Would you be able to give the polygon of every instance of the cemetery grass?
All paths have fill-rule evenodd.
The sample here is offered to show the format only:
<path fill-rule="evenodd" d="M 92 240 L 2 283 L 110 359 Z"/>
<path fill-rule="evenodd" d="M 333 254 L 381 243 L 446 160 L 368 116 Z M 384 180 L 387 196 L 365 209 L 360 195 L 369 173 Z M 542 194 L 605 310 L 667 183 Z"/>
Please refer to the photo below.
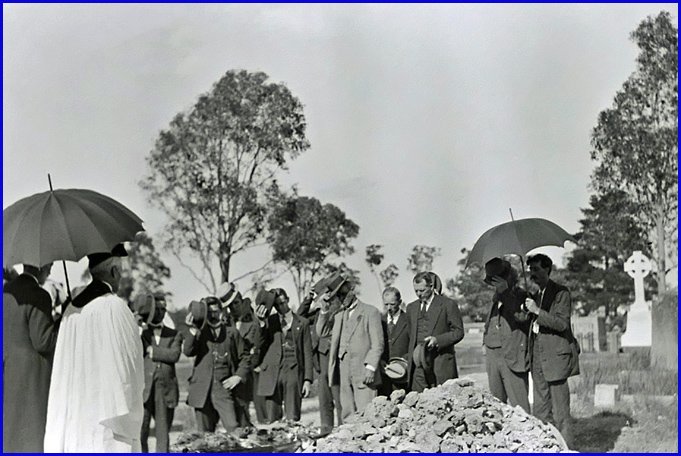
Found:
<path fill-rule="evenodd" d="M 678 380 L 677 371 L 651 368 L 648 355 L 644 353 L 611 354 L 601 353 L 587 353 L 580 356 L 581 375 L 570 379 L 570 385 L 573 392 L 572 414 L 575 419 L 574 428 L 574 449 L 581 452 L 678 452 Z M 620 385 L 621 400 L 613 407 L 607 410 L 600 410 L 593 407 L 595 385 L 601 383 Z"/>

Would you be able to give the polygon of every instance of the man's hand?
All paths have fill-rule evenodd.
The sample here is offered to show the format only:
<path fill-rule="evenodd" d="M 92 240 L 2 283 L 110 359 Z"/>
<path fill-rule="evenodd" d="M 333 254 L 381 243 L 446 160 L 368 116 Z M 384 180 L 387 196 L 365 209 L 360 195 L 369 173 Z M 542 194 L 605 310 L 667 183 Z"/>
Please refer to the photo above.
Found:
<path fill-rule="evenodd" d="M 436 348 L 438 344 L 437 345 L 437 340 L 435 336 L 429 336 L 424 339 L 424 343 L 425 342 L 427 348 L 431 349 L 432 348 Z"/>
<path fill-rule="evenodd" d="M 185 318 L 185 322 L 187 326 L 191 327 L 194 326 L 194 320 L 193 315 L 190 311 L 186 316 Z"/>
<path fill-rule="evenodd" d="M 234 375 L 222 381 L 222 384 L 224 388 L 228 390 L 232 390 L 234 388 L 242 381 L 241 377 L 237 375 Z"/>
<path fill-rule="evenodd" d="M 150 344 L 147 348 L 147 354 L 150 358 L 151 356 L 152 358 L 153 348 Z"/>
<path fill-rule="evenodd" d="M 525 301 L 525 306 L 527 307 L 528 311 L 532 313 L 537 314 L 539 313 L 540 309 L 536 302 L 535 303 L 534 299 L 528 297 Z"/>
<path fill-rule="evenodd" d="M 497 294 L 501 294 L 508 289 L 508 285 L 507 281 L 497 276 L 493 276 L 491 280 L 492 285 L 495 287 Z"/>
<path fill-rule="evenodd" d="M 302 397 L 305 398 L 309 397 L 310 393 L 311 384 L 309 380 L 305 380 L 302 387 Z"/>
<path fill-rule="evenodd" d="M 261 371 L 261 370 L 260 366 L 257 366 L 252 370 L 256 373 L 260 373 Z"/>
<path fill-rule="evenodd" d="M 256 317 L 262 321 L 264 321 L 267 317 L 267 308 L 265 305 L 261 304 L 257 306 L 256 311 Z"/>
<path fill-rule="evenodd" d="M 375 372 L 367 368 L 365 368 L 365 376 L 363 380 L 363 383 L 368 386 L 370 386 L 374 383 L 375 377 Z"/>

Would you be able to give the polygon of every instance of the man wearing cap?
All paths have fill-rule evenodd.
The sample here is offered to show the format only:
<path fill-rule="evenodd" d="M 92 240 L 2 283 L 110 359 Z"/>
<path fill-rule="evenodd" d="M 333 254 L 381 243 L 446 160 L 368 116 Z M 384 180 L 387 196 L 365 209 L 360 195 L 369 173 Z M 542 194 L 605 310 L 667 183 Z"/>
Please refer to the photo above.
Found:
<path fill-rule="evenodd" d="M 531 314 L 529 349 L 531 360 L 531 371 L 533 383 L 533 414 L 542 421 L 554 424 L 564 437 L 568 445 L 572 445 L 570 403 L 570 395 L 567 378 L 579 374 L 579 347 L 571 329 L 571 297 L 568 289 L 550 279 L 552 268 L 552 260 L 542 253 L 528 257 L 527 261 L 531 280 L 539 286 L 541 292 L 526 299 L 525 304 Z"/>
<path fill-rule="evenodd" d="M 50 263 L 40 268 L 25 264 L 23 272 L 4 286 L 3 309 L 3 448 L 4 452 L 43 452 L 43 439 L 45 430 L 47 409 L 53 355 L 57 338 L 57 325 L 52 319 L 50 294 L 41 287 L 50 273 L 52 264 Z"/>
<path fill-rule="evenodd" d="M 341 276 L 340 285 L 329 295 L 338 297 L 344 309 L 341 313 L 336 313 L 329 356 L 329 365 L 328 372 L 334 372 L 337 363 L 339 367 L 341 403 L 343 420 L 355 412 L 360 412 L 376 397 L 377 389 L 381 385 L 380 362 L 384 347 L 384 337 L 380 313 L 377 308 L 361 302 L 355 294 L 352 284 L 345 278 Z"/>
<path fill-rule="evenodd" d="M 251 299 L 242 297 L 235 283 L 230 282 L 221 284 L 216 293 L 223 309 L 229 317 L 229 319 L 242 337 L 251 356 L 253 365 L 259 358 L 259 351 L 261 336 L 260 326 L 255 321 L 254 313 L 251 307 Z M 250 415 L 250 402 L 254 400 L 255 373 L 252 369 L 245 379 L 234 388 L 236 416 L 240 427 L 253 427 Z M 262 409 L 261 404 L 256 404 L 256 414 L 260 422 L 264 421 L 265 414 Z"/>
<path fill-rule="evenodd" d="M 251 369 L 251 354 L 246 344 L 236 328 L 226 325 L 220 299 L 211 296 L 203 299 L 199 302 L 194 301 L 190 304 L 191 308 L 197 307 L 205 309 L 205 321 L 195 321 L 193 312 L 188 313 L 186 322 L 190 328 L 184 347 L 185 356 L 195 357 L 193 370 L 189 382 L 187 404 L 194 408 L 199 431 L 206 432 L 214 432 L 219 419 L 228 432 L 239 426 L 236 413 L 234 390 L 238 385 L 247 379 Z"/>
<path fill-rule="evenodd" d="M 418 299 L 407 306 L 407 312 L 411 325 L 409 350 L 410 362 L 410 386 L 412 391 L 421 392 L 425 389 L 439 385 L 450 379 L 458 377 L 454 345 L 463 339 L 464 333 L 462 318 L 456 303 L 447 297 L 434 293 L 434 279 L 430 272 L 421 272 L 416 274 L 413 280 L 414 289 Z"/>
<path fill-rule="evenodd" d="M 492 305 L 485 324 L 483 336 L 486 358 L 486 367 L 490 390 L 493 395 L 503 402 L 507 401 L 512 406 L 520 405 L 526 412 L 530 413 L 528 394 L 528 381 L 529 359 L 527 355 L 527 343 L 529 327 L 529 316 L 522 308 L 528 293 L 517 286 L 517 274 L 508 261 L 495 258 L 485 264 L 485 283 L 495 287 Z"/>
<path fill-rule="evenodd" d="M 328 358 L 331 342 L 331 338 L 336 314 L 343 310 L 337 296 L 330 297 L 329 293 L 337 289 L 343 279 L 338 275 L 323 278 L 314 285 L 312 290 L 304 300 L 298 310 L 298 314 L 310 321 L 311 337 L 314 367 L 318 374 L 318 398 L 320 413 L 321 434 L 327 434 L 334 428 L 334 408 L 336 412 L 336 425 L 342 424 L 342 410 L 340 402 L 340 382 L 338 368 L 329 380 L 328 364 Z"/>
<path fill-rule="evenodd" d="M 44 452 L 137 452 L 141 451 L 140 432 L 143 416 L 143 400 L 144 380 L 143 351 L 136 320 L 126 302 L 115 294 L 119 285 L 123 266 L 121 256 L 128 256 L 121 243 L 110 252 L 89 255 L 89 271 L 93 280 L 65 309 L 56 346 L 49 396 Z"/>
<path fill-rule="evenodd" d="M 165 298 L 162 293 L 144 293 L 137 296 L 134 302 L 134 310 L 141 316 L 143 330 L 141 336 L 144 353 L 145 384 L 143 393 L 144 405 L 144 414 L 141 432 L 141 440 L 142 452 L 148 453 L 148 441 L 151 419 L 153 416 L 155 424 L 156 452 L 169 452 L 169 435 L 179 394 L 175 365 L 180 357 L 182 345 L 182 335 L 177 330 L 164 326 L 164 318 L 167 314 Z"/>
<path fill-rule="evenodd" d="M 408 316 L 405 312 L 401 310 L 403 304 L 400 291 L 396 288 L 391 286 L 384 289 L 382 295 L 383 303 L 386 309 L 386 313 L 383 318 L 383 324 L 386 337 L 386 345 L 383 354 L 383 360 L 386 365 L 390 365 L 391 360 L 398 362 L 402 362 L 394 358 L 399 358 L 406 359 L 409 348 L 410 325 Z M 395 389 L 403 389 L 408 390 L 408 386 L 406 383 L 406 374 L 404 380 L 393 379 L 387 370 L 379 393 L 388 397 Z"/>
<path fill-rule="evenodd" d="M 256 299 L 256 315 L 260 320 L 263 332 L 260 353 L 262 357 L 259 378 L 256 393 L 267 398 L 269 421 L 275 421 L 282 415 L 281 408 L 283 403 L 286 420 L 300 421 L 302 398 L 309 396 L 313 373 L 311 339 L 308 321 L 291 311 L 287 294 L 283 289 L 278 288 L 269 291 L 260 303 Z M 276 313 L 269 316 L 272 306 L 276 309 Z"/>

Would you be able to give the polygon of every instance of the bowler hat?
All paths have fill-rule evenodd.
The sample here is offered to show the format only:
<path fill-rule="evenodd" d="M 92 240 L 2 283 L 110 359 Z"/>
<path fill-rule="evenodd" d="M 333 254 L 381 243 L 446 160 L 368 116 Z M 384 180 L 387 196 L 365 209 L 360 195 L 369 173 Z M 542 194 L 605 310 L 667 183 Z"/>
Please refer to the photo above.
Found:
<path fill-rule="evenodd" d="M 207 321 L 208 307 L 207 302 L 203 299 L 199 301 L 191 301 L 189 305 L 189 311 L 192 315 L 194 324 L 200 331 L 205 327 Z"/>
<path fill-rule="evenodd" d="M 106 260 L 114 256 L 119 257 L 124 257 L 128 256 L 128 254 L 124 247 L 123 243 L 119 243 L 109 252 L 98 252 L 87 255 L 89 262 L 88 267 L 92 268 L 96 266 Z"/>
<path fill-rule="evenodd" d="M 134 312 L 141 316 L 146 323 L 150 323 L 155 313 L 156 309 L 156 299 L 152 293 L 143 293 L 136 296 L 133 304 L 133 308 Z"/>
<path fill-rule="evenodd" d="M 485 265 L 485 271 L 486 275 L 483 282 L 490 284 L 493 277 L 498 276 L 503 278 L 507 278 L 509 274 L 511 269 L 511 264 L 507 261 L 496 257 L 488 261 Z"/>
<path fill-rule="evenodd" d="M 398 357 L 392 357 L 384 368 L 385 374 L 391 379 L 396 382 L 405 381 L 407 377 L 408 362 L 404 358 Z"/>
<path fill-rule="evenodd" d="M 255 306 L 256 308 L 263 304 L 266 308 L 266 315 L 270 315 L 269 314 L 273 306 L 275 301 L 275 297 L 274 293 L 265 289 L 261 289 L 257 294 L 255 298 Z"/>

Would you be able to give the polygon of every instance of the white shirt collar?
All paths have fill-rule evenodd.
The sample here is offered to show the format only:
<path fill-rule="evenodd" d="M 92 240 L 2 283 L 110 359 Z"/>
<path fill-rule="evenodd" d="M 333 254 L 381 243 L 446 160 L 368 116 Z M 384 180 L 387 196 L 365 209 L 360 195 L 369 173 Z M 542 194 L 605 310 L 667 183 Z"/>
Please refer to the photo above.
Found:
<path fill-rule="evenodd" d="M 387 313 L 388 324 L 389 323 L 396 324 L 400 316 L 400 312 L 398 311 L 393 318 L 390 313 Z"/>

